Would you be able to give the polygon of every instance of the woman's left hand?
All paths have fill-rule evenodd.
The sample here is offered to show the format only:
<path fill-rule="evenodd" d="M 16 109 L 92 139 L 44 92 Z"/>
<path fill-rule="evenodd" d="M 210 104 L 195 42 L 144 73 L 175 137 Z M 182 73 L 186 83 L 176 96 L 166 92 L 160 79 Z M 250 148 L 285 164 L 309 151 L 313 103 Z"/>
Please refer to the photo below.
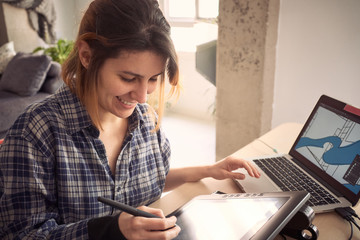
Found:
<path fill-rule="evenodd" d="M 245 178 L 245 174 L 238 172 L 233 172 L 233 171 L 238 169 L 239 168 L 244 168 L 248 173 L 251 177 L 255 177 L 258 178 L 260 177 L 260 173 L 252 163 L 243 159 L 234 157 L 235 156 L 229 156 L 221 160 L 210 166 L 208 170 L 211 177 L 220 180 L 228 178 L 240 179 L 241 180 Z"/>

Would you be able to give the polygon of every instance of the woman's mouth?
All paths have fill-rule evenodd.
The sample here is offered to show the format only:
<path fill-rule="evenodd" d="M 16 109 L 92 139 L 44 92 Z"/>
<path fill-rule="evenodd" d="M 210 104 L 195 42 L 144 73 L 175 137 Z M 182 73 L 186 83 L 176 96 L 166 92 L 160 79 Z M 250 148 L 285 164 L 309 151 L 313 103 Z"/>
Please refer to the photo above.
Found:
<path fill-rule="evenodd" d="M 128 107 L 132 107 L 137 104 L 135 103 L 137 102 L 129 102 L 120 98 L 121 97 L 116 97 L 120 102 Z"/>

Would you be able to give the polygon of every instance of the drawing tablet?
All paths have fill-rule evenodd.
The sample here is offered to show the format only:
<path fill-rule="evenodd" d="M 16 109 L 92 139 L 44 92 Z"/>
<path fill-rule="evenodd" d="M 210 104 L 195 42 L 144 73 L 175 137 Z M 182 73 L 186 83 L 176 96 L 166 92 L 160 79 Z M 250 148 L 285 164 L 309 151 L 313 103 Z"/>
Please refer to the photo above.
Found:
<path fill-rule="evenodd" d="M 208 195 L 202 195 L 194 198 L 179 209 L 168 215 L 177 217 L 177 224 L 182 230 L 176 239 L 188 240 L 197 239 L 201 240 L 204 239 L 208 240 L 215 239 L 237 240 L 242 239 L 273 239 L 291 219 L 306 202 L 309 198 L 310 194 L 303 192 L 285 192 L 263 193 L 218 194 Z"/>

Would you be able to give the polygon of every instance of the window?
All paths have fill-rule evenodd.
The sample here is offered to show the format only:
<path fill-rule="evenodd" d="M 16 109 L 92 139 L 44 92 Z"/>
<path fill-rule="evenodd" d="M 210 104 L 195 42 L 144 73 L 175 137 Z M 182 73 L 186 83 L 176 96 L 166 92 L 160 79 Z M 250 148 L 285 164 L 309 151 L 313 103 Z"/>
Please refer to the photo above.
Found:
<path fill-rule="evenodd" d="M 198 18 L 203 19 L 210 19 L 217 18 L 219 10 L 219 0 L 198 0 Z"/>
<path fill-rule="evenodd" d="M 218 14 L 219 6 L 219 0 L 159 0 L 163 10 L 166 17 L 170 23 L 190 23 L 199 20 L 213 19 L 217 18 Z"/>
<path fill-rule="evenodd" d="M 196 8 L 195 6 L 196 0 L 169 0 L 167 1 L 168 5 L 167 12 L 170 18 L 173 19 L 175 18 L 180 19 L 195 19 L 196 17 Z"/>

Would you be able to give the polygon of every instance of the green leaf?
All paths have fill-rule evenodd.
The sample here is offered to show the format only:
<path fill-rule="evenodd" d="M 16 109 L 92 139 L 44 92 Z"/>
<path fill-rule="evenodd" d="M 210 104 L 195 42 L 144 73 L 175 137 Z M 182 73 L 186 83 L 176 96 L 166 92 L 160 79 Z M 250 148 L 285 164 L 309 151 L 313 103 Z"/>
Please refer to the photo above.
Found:
<path fill-rule="evenodd" d="M 46 48 L 42 47 L 38 47 L 33 50 L 33 53 L 40 52 L 38 51 L 43 51 L 43 54 L 47 55 L 51 57 L 53 61 L 59 62 L 61 64 L 64 62 L 72 50 L 74 45 L 74 42 L 71 40 L 59 39 L 55 45 L 50 46 Z"/>

